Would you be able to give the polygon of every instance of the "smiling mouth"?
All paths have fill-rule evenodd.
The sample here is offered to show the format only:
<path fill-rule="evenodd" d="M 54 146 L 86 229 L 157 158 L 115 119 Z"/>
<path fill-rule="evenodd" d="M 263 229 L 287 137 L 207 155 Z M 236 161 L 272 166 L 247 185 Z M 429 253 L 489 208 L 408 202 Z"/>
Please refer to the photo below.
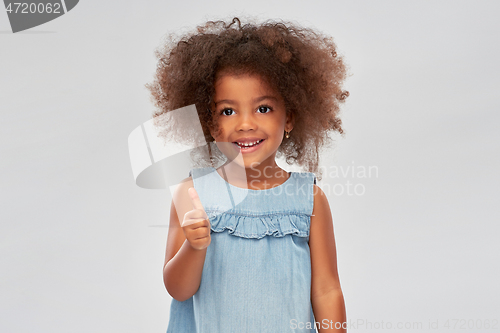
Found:
<path fill-rule="evenodd" d="M 240 148 L 244 150 L 245 149 L 246 149 L 257 146 L 262 142 L 265 140 L 263 139 L 253 142 L 249 142 L 245 143 L 235 142 L 233 143 L 235 144 Z"/>

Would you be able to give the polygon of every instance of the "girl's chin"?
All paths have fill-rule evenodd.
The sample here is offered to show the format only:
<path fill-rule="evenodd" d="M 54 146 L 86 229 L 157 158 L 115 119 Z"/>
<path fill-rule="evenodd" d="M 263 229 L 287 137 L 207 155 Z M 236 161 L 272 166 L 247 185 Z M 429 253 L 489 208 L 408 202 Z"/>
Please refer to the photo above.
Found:
<path fill-rule="evenodd" d="M 261 163 L 256 161 L 253 159 L 247 159 L 241 156 L 235 156 L 237 157 L 231 159 L 226 155 L 227 159 L 228 157 L 227 163 L 229 163 L 236 166 L 244 168 L 254 168 L 258 167 Z"/>
<path fill-rule="evenodd" d="M 274 160 L 272 161 L 274 162 L 269 162 L 269 160 L 261 161 L 263 160 L 258 160 L 254 158 L 249 158 L 238 156 L 237 158 L 233 159 L 228 159 L 226 163 L 227 164 L 231 164 L 231 165 L 243 168 L 250 170 L 260 170 L 268 166 L 274 167 L 276 164 Z"/>
<path fill-rule="evenodd" d="M 261 163 L 253 161 L 248 161 L 244 162 L 238 161 L 232 161 L 234 162 L 239 166 L 246 169 L 255 169 L 259 167 Z"/>

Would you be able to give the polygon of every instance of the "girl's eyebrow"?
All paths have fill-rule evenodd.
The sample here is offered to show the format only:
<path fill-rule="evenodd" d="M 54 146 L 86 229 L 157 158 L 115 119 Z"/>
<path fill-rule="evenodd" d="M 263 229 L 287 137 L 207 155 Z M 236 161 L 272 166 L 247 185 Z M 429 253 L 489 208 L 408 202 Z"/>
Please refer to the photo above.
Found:
<path fill-rule="evenodd" d="M 267 99 L 277 101 L 279 100 L 275 97 L 270 95 L 265 95 L 267 96 L 262 96 L 254 99 L 253 102 L 253 103 L 257 103 Z M 224 99 L 224 100 L 217 101 L 216 100 L 215 105 L 222 103 L 233 104 L 237 104 L 237 102 L 233 100 L 228 99 Z"/>
<path fill-rule="evenodd" d="M 275 97 L 270 95 L 265 95 L 267 96 L 264 96 L 254 99 L 254 103 L 259 102 L 263 100 L 268 99 L 276 101 L 277 101 L 279 100 Z"/>

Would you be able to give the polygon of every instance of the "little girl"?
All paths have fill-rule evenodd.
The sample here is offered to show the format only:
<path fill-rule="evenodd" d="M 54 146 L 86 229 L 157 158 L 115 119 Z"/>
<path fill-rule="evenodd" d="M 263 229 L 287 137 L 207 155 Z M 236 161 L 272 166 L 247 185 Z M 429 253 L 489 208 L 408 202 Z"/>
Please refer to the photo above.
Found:
<path fill-rule="evenodd" d="M 191 170 L 189 178 L 179 185 L 173 198 L 163 274 L 166 289 L 173 298 L 167 332 L 179 333 L 266 332 L 315 332 L 346 331 L 346 317 L 343 295 L 338 276 L 332 218 L 326 195 L 315 185 L 318 168 L 319 150 L 329 139 L 329 132 L 343 133 L 339 116 L 339 105 L 349 94 L 341 89 L 347 72 L 331 38 L 295 25 L 276 22 L 243 25 L 235 18 L 230 22 L 209 22 L 177 41 L 172 38 L 157 54 L 159 61 L 154 82 L 148 85 L 158 109 L 154 116 L 195 103 L 209 150 L 205 160 L 205 167 Z M 310 172 L 286 172 L 277 165 L 275 157 L 284 156 L 289 164 L 296 163 Z M 166 130 L 189 142 L 189 128 L 182 128 L 172 119 Z"/>

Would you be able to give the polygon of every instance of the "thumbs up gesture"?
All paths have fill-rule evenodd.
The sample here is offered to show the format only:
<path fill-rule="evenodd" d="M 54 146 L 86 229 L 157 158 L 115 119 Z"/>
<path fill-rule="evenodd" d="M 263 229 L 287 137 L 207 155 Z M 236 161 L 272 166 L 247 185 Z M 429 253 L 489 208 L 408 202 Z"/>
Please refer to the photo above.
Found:
<path fill-rule="evenodd" d="M 186 238 L 192 247 L 197 250 L 201 250 L 207 248 L 211 242 L 210 229 L 210 222 L 197 193 L 194 188 L 189 188 L 188 193 L 192 203 L 193 209 L 185 214 L 181 227 L 182 227 Z"/>

